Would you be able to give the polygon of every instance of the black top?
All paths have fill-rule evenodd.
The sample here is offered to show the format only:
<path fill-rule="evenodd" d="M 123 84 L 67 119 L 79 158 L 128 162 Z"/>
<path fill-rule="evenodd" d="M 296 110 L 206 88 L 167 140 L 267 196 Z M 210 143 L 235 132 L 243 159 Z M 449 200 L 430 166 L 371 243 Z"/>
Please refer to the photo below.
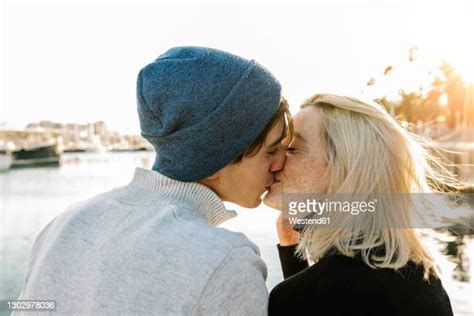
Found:
<path fill-rule="evenodd" d="M 396 271 L 388 268 L 378 269 L 373 269 L 364 263 L 360 257 L 351 258 L 340 254 L 327 255 L 309 268 L 306 261 L 298 260 L 294 255 L 295 246 L 282 247 L 278 245 L 279 253 L 285 280 L 276 286 L 270 293 L 269 308 L 269 315 L 291 315 L 295 314 L 318 315 L 424 315 L 453 315 L 449 298 L 438 278 L 431 276 L 429 282 L 423 279 L 423 267 L 410 262 L 404 267 Z"/>

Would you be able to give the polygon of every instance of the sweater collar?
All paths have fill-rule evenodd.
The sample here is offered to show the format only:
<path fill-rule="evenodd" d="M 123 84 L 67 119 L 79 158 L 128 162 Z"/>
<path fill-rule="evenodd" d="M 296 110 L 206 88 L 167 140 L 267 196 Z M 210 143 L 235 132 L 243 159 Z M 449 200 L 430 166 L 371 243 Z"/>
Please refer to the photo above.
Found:
<path fill-rule="evenodd" d="M 133 198 L 135 203 L 148 202 L 152 203 L 165 200 L 174 200 L 189 206 L 190 208 L 198 210 L 207 220 L 212 225 L 216 226 L 238 215 L 234 210 L 227 210 L 222 201 L 216 193 L 209 188 L 199 183 L 193 182 L 182 182 L 168 177 L 156 171 L 137 167 L 129 186 L 134 191 Z"/>

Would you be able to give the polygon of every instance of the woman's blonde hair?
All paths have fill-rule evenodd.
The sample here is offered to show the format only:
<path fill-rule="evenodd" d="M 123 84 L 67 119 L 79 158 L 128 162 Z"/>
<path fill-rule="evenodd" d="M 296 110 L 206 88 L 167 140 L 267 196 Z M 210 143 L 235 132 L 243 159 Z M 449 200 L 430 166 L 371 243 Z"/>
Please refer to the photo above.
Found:
<path fill-rule="evenodd" d="M 365 103 L 353 98 L 326 94 L 318 94 L 306 100 L 301 107 L 315 106 L 320 109 L 321 132 L 328 164 L 326 175 L 329 179 L 327 193 L 360 193 L 367 194 L 390 193 L 421 193 L 446 190 L 459 187 L 459 183 L 456 179 L 431 152 L 428 143 L 403 128 L 378 104 Z M 387 268 L 398 269 L 406 265 L 410 260 L 423 265 L 425 279 L 437 274 L 433 259 L 423 245 L 417 231 L 410 226 L 410 220 L 419 210 L 412 205 L 411 194 L 400 194 L 395 201 L 396 205 L 378 205 L 377 210 L 368 222 L 365 217 L 344 217 L 342 227 L 331 229 L 318 228 L 318 225 L 307 225 L 303 230 L 297 252 L 300 256 L 316 261 L 330 251 L 335 249 L 342 254 L 348 256 L 360 255 L 365 263 L 373 268 Z M 384 247 L 383 255 L 374 251 L 375 247 Z"/>

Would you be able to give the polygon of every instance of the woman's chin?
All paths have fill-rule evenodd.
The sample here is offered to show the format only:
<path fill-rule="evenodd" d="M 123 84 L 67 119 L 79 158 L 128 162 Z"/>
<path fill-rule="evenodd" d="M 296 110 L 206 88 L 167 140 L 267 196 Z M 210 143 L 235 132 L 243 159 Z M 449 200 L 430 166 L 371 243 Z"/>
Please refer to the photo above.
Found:
<path fill-rule="evenodd" d="M 281 195 L 276 193 L 277 192 L 272 192 L 271 190 L 267 192 L 263 198 L 263 203 L 267 206 L 278 210 L 282 210 L 282 208 Z"/>

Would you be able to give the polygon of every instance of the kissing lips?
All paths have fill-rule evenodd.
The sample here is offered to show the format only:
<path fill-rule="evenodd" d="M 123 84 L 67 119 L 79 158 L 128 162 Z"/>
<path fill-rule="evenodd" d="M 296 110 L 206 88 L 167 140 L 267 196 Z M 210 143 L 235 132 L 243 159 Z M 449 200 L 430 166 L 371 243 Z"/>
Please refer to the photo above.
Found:
<path fill-rule="evenodd" d="M 276 184 L 282 181 L 280 180 L 274 179 L 271 184 L 270 184 L 265 187 L 267 191 L 271 190 L 271 187 Z"/>

